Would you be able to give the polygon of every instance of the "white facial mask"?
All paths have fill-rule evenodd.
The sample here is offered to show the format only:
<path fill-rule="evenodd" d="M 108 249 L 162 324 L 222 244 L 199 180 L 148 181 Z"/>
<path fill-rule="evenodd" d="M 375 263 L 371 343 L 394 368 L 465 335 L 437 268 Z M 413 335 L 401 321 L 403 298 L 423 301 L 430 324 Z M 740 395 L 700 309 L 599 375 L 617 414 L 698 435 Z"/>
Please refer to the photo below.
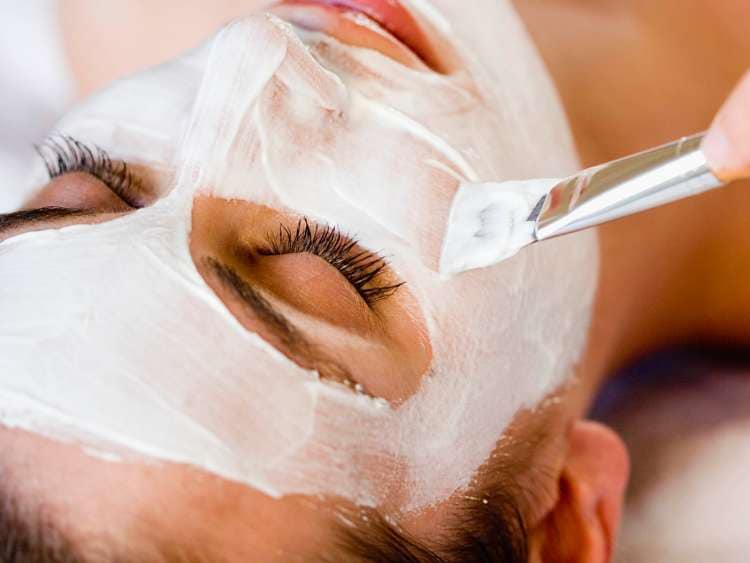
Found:
<path fill-rule="evenodd" d="M 375 52 L 344 46 L 323 35 L 298 31 L 272 16 L 258 15 L 229 26 L 206 48 L 182 60 L 118 84 L 63 121 L 60 131 L 102 146 L 118 158 L 176 172 L 171 192 L 155 205 L 110 222 L 19 235 L 0 243 L 0 422 L 107 451 L 132 451 L 165 460 L 188 463 L 249 485 L 274 497 L 297 493 L 337 495 L 363 505 L 386 505 L 409 511 L 437 502 L 466 486 L 520 408 L 533 406 L 565 379 L 582 351 L 596 280 L 596 242 L 588 233 L 534 248 L 496 267 L 445 280 L 437 272 L 444 227 L 453 194 L 461 181 L 563 175 L 577 168 L 562 115 L 548 80 L 509 6 L 494 8 L 496 35 L 513 47 L 501 78 L 484 74 L 479 60 L 465 73 L 448 77 L 409 69 Z M 188 248 L 192 199 L 199 193 L 246 200 L 292 211 L 357 234 L 363 245 L 384 252 L 419 302 L 429 329 L 434 361 L 418 392 L 397 408 L 325 381 L 302 369 L 238 323 L 197 272 Z"/>

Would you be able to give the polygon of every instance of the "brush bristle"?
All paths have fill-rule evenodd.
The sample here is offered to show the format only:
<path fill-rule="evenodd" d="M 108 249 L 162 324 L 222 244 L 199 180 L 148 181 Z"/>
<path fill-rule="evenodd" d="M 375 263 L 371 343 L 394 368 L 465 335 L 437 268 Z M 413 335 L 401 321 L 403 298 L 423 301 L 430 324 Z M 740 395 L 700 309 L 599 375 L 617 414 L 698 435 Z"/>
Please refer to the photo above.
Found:
<path fill-rule="evenodd" d="M 443 275 L 454 275 L 468 270 L 491 266 L 511 257 L 524 247 L 534 242 L 535 221 L 543 209 L 546 196 L 559 180 L 544 179 L 514 182 L 462 185 L 457 192 L 450 214 L 441 257 L 440 270 Z"/>

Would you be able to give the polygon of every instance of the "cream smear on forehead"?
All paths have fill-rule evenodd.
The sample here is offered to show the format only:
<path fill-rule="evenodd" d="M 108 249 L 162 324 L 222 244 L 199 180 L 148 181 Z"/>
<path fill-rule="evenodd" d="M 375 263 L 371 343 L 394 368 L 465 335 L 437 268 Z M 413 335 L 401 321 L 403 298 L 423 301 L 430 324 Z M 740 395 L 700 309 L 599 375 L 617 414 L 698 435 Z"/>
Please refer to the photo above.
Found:
<path fill-rule="evenodd" d="M 582 350 L 595 286 L 595 239 L 586 234 L 533 249 L 496 267 L 446 280 L 438 274 L 438 261 L 450 204 L 460 183 L 535 175 L 562 176 L 577 168 L 562 114 L 548 78 L 509 5 L 491 10 L 496 16 L 495 32 L 514 48 L 503 67 L 504 81 L 485 89 L 492 80 L 478 61 L 469 61 L 467 71 L 447 76 L 409 69 L 375 52 L 342 45 L 321 34 L 301 32 L 271 15 L 257 15 L 229 26 L 201 52 L 122 83 L 78 110 L 60 125 L 61 131 L 103 146 L 117 156 L 174 174 L 175 182 L 158 204 L 106 223 L 23 234 L 0 243 L 0 421 L 107 452 L 122 450 L 193 465 L 247 484 L 270 495 L 331 494 L 365 505 L 385 505 L 406 511 L 430 505 L 467 486 L 519 409 L 534 405 L 563 381 Z M 366 246 L 384 252 L 421 304 L 434 352 L 433 364 L 418 392 L 398 408 L 325 381 L 298 367 L 237 322 L 196 271 L 188 247 L 192 202 L 197 193 L 243 199 L 302 214 L 358 235 Z M 526 128 L 539 120 L 549 129 L 531 143 Z M 534 107 L 534 116 L 515 113 Z"/>

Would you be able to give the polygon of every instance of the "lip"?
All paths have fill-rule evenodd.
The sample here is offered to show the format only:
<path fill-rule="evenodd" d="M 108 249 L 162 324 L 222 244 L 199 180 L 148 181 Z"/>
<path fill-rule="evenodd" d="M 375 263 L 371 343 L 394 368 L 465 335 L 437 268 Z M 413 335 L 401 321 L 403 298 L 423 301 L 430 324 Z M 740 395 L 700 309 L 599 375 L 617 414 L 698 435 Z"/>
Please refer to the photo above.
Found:
<path fill-rule="evenodd" d="M 409 66 L 415 67 L 426 66 L 437 72 L 445 72 L 449 70 L 438 55 L 436 49 L 422 25 L 398 0 L 282 0 L 276 7 L 278 12 L 296 24 L 308 29 L 325 32 L 345 43 L 374 49 Z M 303 9 L 295 12 L 295 8 Z M 359 19 L 351 15 L 359 15 Z M 300 13 L 307 10 L 306 14 Z"/>

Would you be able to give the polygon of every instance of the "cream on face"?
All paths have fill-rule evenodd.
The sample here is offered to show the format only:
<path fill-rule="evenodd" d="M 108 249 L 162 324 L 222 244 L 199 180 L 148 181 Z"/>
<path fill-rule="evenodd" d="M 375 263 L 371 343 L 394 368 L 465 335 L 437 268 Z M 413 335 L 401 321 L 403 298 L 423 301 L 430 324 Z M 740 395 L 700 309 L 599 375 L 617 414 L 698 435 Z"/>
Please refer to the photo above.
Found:
<path fill-rule="evenodd" d="M 520 407 L 532 406 L 563 380 L 582 351 L 596 279 L 596 242 L 588 233 L 535 248 L 498 266 L 446 280 L 437 273 L 447 211 L 460 182 L 532 176 L 562 176 L 577 168 L 567 130 L 551 85 L 510 7 L 494 0 L 460 8 L 447 0 L 414 6 L 416 13 L 457 23 L 445 31 L 466 40 L 467 70 L 448 76 L 407 68 L 375 52 L 342 45 L 322 34 L 299 31 L 271 15 L 257 15 L 229 26 L 206 48 L 182 60 L 121 83 L 71 114 L 58 129 L 104 147 L 117 157 L 174 173 L 168 195 L 155 205 L 106 223 L 23 234 L 0 243 L 0 422 L 107 451 L 130 451 L 166 460 L 190 463 L 277 497 L 295 493 L 337 495 L 364 505 L 387 505 L 410 511 L 439 501 L 468 484 Z M 418 392 L 398 407 L 325 381 L 300 368 L 238 323 L 197 272 L 188 248 L 192 199 L 200 194 L 245 200 L 304 215 L 358 235 L 364 246 L 384 252 L 420 303 L 435 356 Z M 489 27 L 473 29 L 478 14 Z M 509 47 L 498 51 L 497 37 Z"/>

